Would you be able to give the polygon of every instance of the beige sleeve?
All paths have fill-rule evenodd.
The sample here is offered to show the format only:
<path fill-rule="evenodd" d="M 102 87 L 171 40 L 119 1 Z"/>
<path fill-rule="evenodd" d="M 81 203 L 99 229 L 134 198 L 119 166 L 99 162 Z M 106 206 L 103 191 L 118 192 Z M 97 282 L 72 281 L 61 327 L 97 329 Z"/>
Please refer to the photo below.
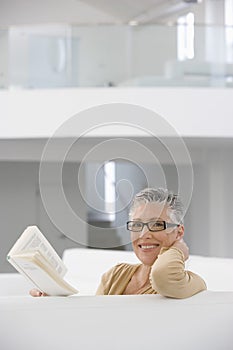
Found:
<path fill-rule="evenodd" d="M 206 285 L 204 281 L 201 277 L 194 273 L 190 271 L 185 270 L 184 256 L 182 251 L 175 247 L 170 248 L 162 248 L 161 252 L 152 267 L 150 279 L 153 289 L 163 296 L 175 298 L 186 298 L 191 296 L 201 291 L 206 290 Z"/>
<path fill-rule="evenodd" d="M 104 285 L 102 281 L 102 278 L 101 281 L 99 285 L 95 294 L 96 295 L 104 295 L 105 294 L 104 291 Z"/>

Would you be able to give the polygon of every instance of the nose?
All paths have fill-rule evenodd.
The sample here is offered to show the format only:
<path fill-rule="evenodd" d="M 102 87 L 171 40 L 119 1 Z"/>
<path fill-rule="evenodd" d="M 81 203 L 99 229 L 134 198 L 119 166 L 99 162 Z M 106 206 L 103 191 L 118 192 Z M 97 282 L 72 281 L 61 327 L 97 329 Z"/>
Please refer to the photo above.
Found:
<path fill-rule="evenodd" d="M 145 236 L 152 237 L 152 232 L 150 231 L 149 230 L 147 226 L 148 225 L 144 225 L 143 229 L 142 230 L 139 234 L 139 238 L 141 238 Z"/>

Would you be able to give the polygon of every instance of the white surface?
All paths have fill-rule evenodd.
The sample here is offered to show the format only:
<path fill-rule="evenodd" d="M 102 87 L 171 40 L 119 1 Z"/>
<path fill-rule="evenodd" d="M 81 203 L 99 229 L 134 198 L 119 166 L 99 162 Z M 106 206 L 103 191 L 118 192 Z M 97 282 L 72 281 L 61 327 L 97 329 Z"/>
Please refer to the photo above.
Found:
<path fill-rule="evenodd" d="M 177 131 L 181 136 L 218 137 L 233 137 L 233 118 L 232 89 L 210 88 L 154 88 L 83 88 L 71 89 L 0 91 L 0 115 L 5 117 L 1 119 L 0 128 L 0 138 L 31 138 L 50 137 L 60 125 L 81 111 L 91 107 L 108 103 L 126 103 L 138 105 L 154 111 L 167 120 Z M 93 131 L 93 136 L 122 135 L 122 128 L 116 130 L 111 126 L 108 128 L 101 128 Z M 140 136 L 137 127 L 130 131 L 130 135 L 135 136 Z"/>
<path fill-rule="evenodd" d="M 80 349 L 85 350 L 94 349 L 109 350 L 128 349 L 139 350 L 143 349 L 178 350 L 232 350 L 233 340 L 232 326 L 233 322 L 233 292 L 202 292 L 191 298 L 179 300 L 165 298 L 158 295 L 130 296 L 91 296 L 82 297 L 78 296 L 65 298 L 55 297 L 40 298 L 22 297 L 0 297 L 0 342 L 2 350 L 48 350 L 52 349 L 61 350 L 67 349 L 72 350 Z"/>
<path fill-rule="evenodd" d="M 15 0 L 1 0 L 2 11 L 0 13 L 0 24 L 4 27 L 15 25 L 22 25 L 29 24 L 33 25 L 37 24 L 60 23 L 82 23 L 86 24 L 89 23 L 110 23 L 114 21 L 114 17 L 109 14 L 104 13 L 102 10 L 92 6 L 85 2 L 68 0 L 65 1 L 59 0 L 59 3 L 55 2 L 52 0 L 43 0 L 39 3 L 35 0 L 21 0 L 20 3 Z"/>
<path fill-rule="evenodd" d="M 206 281 L 208 290 L 217 291 L 233 291 L 233 259 L 211 257 L 207 257 L 191 255 L 189 259 L 186 264 L 186 268 L 198 274 Z"/>
<path fill-rule="evenodd" d="M 139 350 L 143 349 L 180 350 L 233 350 L 233 335 L 232 331 L 233 317 L 233 291 L 223 292 L 204 291 L 190 298 L 180 300 L 167 298 L 157 295 L 119 296 L 83 296 L 82 294 L 93 294 L 98 284 L 102 273 L 117 263 L 126 261 L 137 264 L 137 259 L 133 252 L 86 249 L 66 249 L 63 259 L 68 268 L 70 279 L 77 284 L 80 294 L 75 296 L 67 297 L 55 297 L 33 298 L 28 295 L 29 284 L 20 276 L 16 274 L 0 274 L 1 293 L 0 302 L 0 350 L 48 350 L 53 349 L 60 350 L 67 349 L 71 350 L 82 349 L 87 350 L 95 349 L 108 350 L 128 349 Z M 225 287 L 233 287 L 226 280 L 232 281 L 232 259 L 209 258 L 192 256 L 188 263 L 190 269 L 201 274 L 212 287 L 218 287 L 218 283 Z"/>
<path fill-rule="evenodd" d="M 30 283 L 30 282 L 26 280 L 26 278 L 18 273 L 1 273 L 0 276 L 0 296 L 11 296 L 28 295 L 29 290 L 34 286 Z"/>

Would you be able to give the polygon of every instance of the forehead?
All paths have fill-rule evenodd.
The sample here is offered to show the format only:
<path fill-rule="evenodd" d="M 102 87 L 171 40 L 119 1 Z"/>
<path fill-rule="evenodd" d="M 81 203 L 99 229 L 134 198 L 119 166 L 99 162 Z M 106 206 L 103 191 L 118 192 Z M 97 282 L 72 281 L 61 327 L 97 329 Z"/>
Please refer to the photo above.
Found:
<path fill-rule="evenodd" d="M 136 219 L 149 220 L 153 218 L 157 219 L 158 218 L 165 220 L 169 219 L 169 213 L 168 206 L 163 204 L 164 203 L 158 203 L 152 202 L 154 203 L 146 203 L 140 204 L 133 210 L 131 218 Z"/>

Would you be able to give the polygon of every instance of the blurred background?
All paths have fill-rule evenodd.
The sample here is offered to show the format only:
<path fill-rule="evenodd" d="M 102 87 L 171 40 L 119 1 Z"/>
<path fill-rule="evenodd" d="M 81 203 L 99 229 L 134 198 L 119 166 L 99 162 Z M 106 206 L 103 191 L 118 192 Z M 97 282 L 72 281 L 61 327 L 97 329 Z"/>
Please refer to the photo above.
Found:
<path fill-rule="evenodd" d="M 6 254 L 27 225 L 38 225 L 61 256 L 65 248 L 81 246 L 93 248 L 130 249 L 129 235 L 124 226 L 128 216 L 129 198 L 149 183 L 155 187 L 164 186 L 160 166 L 165 174 L 167 188 L 178 191 L 177 164 L 165 154 L 152 137 L 135 128 L 126 132 L 127 138 L 147 147 L 159 159 L 159 164 L 143 159 L 135 162 L 121 158 L 107 159 L 103 156 L 83 161 L 83 156 L 98 145 L 110 139 L 122 137 L 125 129 L 103 128 L 82 136 L 70 156 L 66 158 L 62 175 L 64 192 L 71 207 L 82 219 L 77 229 L 71 222 L 66 222 L 67 231 L 61 231 L 44 207 L 40 189 L 39 174 L 40 162 L 45 144 L 56 130 L 72 116 L 94 106 L 109 103 L 127 103 L 143 106 L 161 115 L 183 139 L 190 153 L 194 177 L 192 198 L 185 218 L 186 238 L 191 254 L 210 256 L 233 257 L 232 245 L 231 220 L 233 216 L 233 185 L 231 177 L 233 170 L 233 106 L 233 0 L 142 0 L 40 0 L 0 0 L 0 219 L 1 225 L 0 272 L 14 271 L 5 260 Z M 43 187 L 54 201 L 54 208 L 59 208 L 55 181 L 60 144 L 74 135 L 68 133 L 56 143 L 57 150 L 47 161 L 50 169 L 48 178 L 43 180 Z M 187 172 L 187 181 L 183 178 L 183 187 L 188 186 L 188 165 L 181 155 L 178 162 L 183 172 Z M 171 148 L 176 146 L 176 141 L 165 134 Z"/>

